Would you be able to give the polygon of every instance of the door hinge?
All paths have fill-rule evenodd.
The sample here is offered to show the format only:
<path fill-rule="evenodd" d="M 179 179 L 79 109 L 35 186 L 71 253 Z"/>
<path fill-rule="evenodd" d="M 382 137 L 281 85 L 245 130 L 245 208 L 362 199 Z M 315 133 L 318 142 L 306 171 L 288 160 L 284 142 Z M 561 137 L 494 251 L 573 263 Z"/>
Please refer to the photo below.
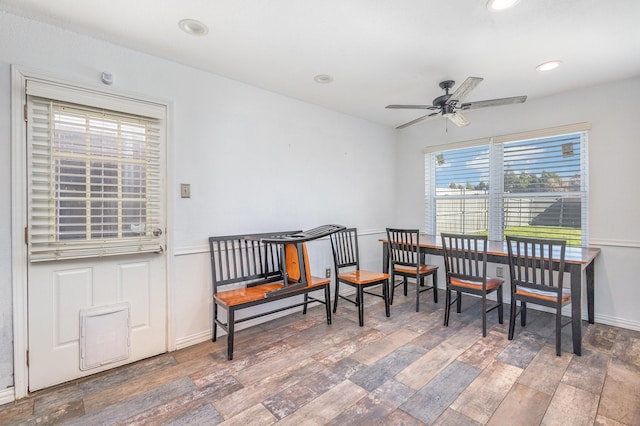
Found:
<path fill-rule="evenodd" d="M 25 244 L 28 245 L 29 236 L 28 233 L 28 227 L 25 227 L 24 230 L 24 236 Z"/>
<path fill-rule="evenodd" d="M 29 367 L 29 350 L 26 350 L 26 366 Z"/>
<path fill-rule="evenodd" d="M 23 113 L 25 123 L 27 120 L 28 122 L 28 104 L 24 104 L 24 108 Z"/>

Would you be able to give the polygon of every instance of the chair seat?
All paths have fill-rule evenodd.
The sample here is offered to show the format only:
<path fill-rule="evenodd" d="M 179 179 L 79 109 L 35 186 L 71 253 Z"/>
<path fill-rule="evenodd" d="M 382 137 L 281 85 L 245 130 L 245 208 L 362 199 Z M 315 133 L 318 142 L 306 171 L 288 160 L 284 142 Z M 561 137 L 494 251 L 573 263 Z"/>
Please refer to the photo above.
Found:
<path fill-rule="evenodd" d="M 385 273 L 363 270 L 356 270 L 352 271 L 339 274 L 338 278 L 352 284 L 357 285 L 361 285 L 374 283 L 378 282 L 383 281 L 389 278 L 389 275 Z"/>
<path fill-rule="evenodd" d="M 482 289 L 482 282 L 477 281 L 465 280 L 451 277 L 450 281 L 451 285 L 459 287 L 463 287 L 475 289 Z M 504 283 L 504 279 L 495 277 L 487 277 L 486 284 L 486 290 L 490 291 L 500 286 Z"/>
<path fill-rule="evenodd" d="M 516 294 L 521 296 L 525 296 L 538 299 L 554 302 L 557 300 L 557 294 L 551 291 L 546 291 L 517 286 L 516 289 Z M 562 303 L 568 302 L 571 298 L 571 290 L 567 288 L 562 288 L 562 295 L 561 299 Z"/>
<path fill-rule="evenodd" d="M 276 290 L 282 289 L 284 285 L 282 281 L 272 283 L 259 285 L 252 287 L 247 287 L 219 292 L 214 295 L 215 300 L 219 302 L 221 305 L 231 307 L 245 304 L 264 299 L 267 293 Z M 311 280 L 305 288 L 314 287 L 320 287 L 330 283 L 330 279 L 321 278 L 312 276 Z"/>
<path fill-rule="evenodd" d="M 421 264 L 419 270 L 419 274 L 423 275 L 435 272 L 438 268 L 438 266 L 436 266 Z M 412 267 L 410 267 L 396 266 L 394 269 L 396 272 L 406 274 L 414 274 L 416 273 L 416 269 Z"/>

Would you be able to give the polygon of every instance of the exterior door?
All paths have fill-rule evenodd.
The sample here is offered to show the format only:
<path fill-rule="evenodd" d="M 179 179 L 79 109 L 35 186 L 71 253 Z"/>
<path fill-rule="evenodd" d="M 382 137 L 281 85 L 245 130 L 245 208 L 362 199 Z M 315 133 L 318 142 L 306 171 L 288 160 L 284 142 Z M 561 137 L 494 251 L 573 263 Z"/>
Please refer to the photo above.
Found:
<path fill-rule="evenodd" d="M 101 95 L 27 80 L 26 86 L 27 184 L 28 296 L 28 385 L 30 392 L 165 352 L 167 348 L 167 303 L 165 183 L 165 147 L 164 126 L 166 107 L 144 103 L 139 108 L 126 99 L 122 110 L 112 96 L 105 96 L 109 109 L 95 106 L 101 102 Z M 86 99 L 95 104 L 78 105 Z"/>

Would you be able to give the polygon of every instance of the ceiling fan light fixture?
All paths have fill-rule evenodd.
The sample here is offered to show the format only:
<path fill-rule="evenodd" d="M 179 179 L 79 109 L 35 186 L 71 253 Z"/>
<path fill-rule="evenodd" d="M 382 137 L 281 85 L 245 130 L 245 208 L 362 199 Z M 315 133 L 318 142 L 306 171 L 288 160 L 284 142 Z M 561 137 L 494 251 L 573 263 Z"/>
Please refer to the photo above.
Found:
<path fill-rule="evenodd" d="M 314 81 L 320 84 L 328 84 L 332 82 L 333 82 L 333 78 L 331 75 L 323 74 L 319 74 L 315 76 L 314 77 Z"/>
<path fill-rule="evenodd" d="M 559 67 L 562 63 L 562 61 L 558 60 L 554 60 L 552 61 L 548 61 L 543 63 L 536 66 L 536 69 L 541 72 L 550 71 Z"/>
<path fill-rule="evenodd" d="M 209 30 L 205 24 L 200 21 L 192 19 L 184 19 L 179 21 L 178 25 L 181 30 L 188 34 L 198 36 L 203 36 L 207 34 Z"/>
<path fill-rule="evenodd" d="M 521 0 L 488 0 L 487 3 L 487 8 L 491 11 L 502 11 L 510 8 L 516 5 Z"/>

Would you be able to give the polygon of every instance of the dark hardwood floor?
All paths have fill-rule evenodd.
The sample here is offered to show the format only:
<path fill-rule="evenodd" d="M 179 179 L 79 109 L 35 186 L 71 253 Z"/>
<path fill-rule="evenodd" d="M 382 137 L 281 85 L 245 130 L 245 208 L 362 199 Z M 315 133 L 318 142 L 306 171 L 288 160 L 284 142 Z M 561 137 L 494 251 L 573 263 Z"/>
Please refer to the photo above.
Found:
<path fill-rule="evenodd" d="M 385 317 L 381 299 L 366 297 L 365 327 L 358 327 L 355 307 L 341 300 L 332 325 L 326 324 L 322 307 L 313 307 L 305 317 L 299 312 L 237 333 L 234 361 L 227 361 L 225 338 L 215 343 L 207 342 L 39 392 L 21 400 L 0 407 L 0 424 L 70 424 L 89 425 L 108 424 L 305 425 L 486 425 L 640 425 L 640 332 L 584 322 L 583 356 L 572 355 L 570 327 L 564 328 L 562 357 L 555 357 L 552 314 L 530 310 L 527 328 L 517 326 L 515 340 L 507 341 L 508 310 L 505 310 L 505 324 L 498 325 L 496 312 L 489 313 L 487 338 L 482 338 L 478 299 L 465 297 L 461 314 L 452 313 L 449 328 L 443 327 L 444 294 L 437 305 L 423 295 L 420 312 L 416 313 L 414 299 L 397 292 L 389 319 Z"/>

